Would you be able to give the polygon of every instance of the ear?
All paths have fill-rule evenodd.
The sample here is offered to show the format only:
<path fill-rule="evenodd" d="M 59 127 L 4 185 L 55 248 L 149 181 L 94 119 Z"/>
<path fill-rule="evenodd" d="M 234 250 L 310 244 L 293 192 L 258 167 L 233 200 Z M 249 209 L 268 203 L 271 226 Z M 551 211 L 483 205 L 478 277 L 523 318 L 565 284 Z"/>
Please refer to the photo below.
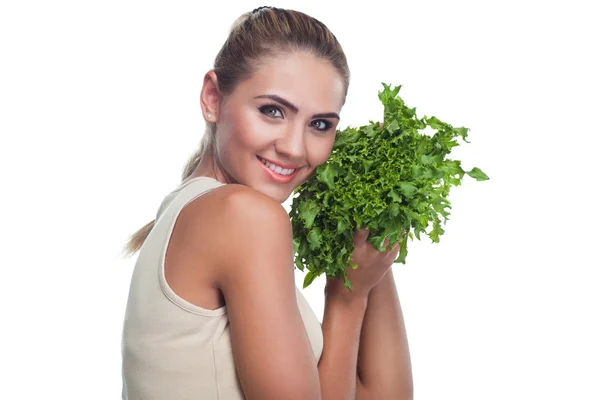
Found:
<path fill-rule="evenodd" d="M 218 89 L 218 82 L 216 74 L 214 70 L 210 70 L 204 77 L 203 85 L 200 96 L 200 101 L 203 115 L 207 122 L 216 122 L 218 118 L 220 98 L 220 93 Z"/>

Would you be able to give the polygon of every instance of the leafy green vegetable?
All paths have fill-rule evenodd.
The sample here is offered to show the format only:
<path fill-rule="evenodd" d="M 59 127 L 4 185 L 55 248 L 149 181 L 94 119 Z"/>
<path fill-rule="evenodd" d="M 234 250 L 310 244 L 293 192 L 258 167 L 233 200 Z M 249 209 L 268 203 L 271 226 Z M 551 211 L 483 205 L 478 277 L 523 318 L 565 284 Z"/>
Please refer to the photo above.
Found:
<path fill-rule="evenodd" d="M 383 82 L 384 90 L 378 94 L 384 108 L 384 123 L 372 122 L 358 128 L 350 127 L 338 132 L 330 158 L 315 170 L 312 176 L 295 190 L 290 216 L 292 225 L 296 268 L 301 270 L 308 269 L 304 282 L 304 289 L 324 272 L 331 278 L 343 277 L 345 286 L 351 291 L 352 285 L 346 274 L 346 267 L 359 268 L 356 264 L 350 263 L 354 248 L 353 241 L 354 232 L 362 226 L 371 232 L 368 240 L 380 251 L 384 251 L 383 241 L 389 236 L 389 248 L 400 242 L 400 253 L 395 262 L 405 263 L 407 255 L 407 241 L 424 233 L 434 242 L 439 242 L 451 209 L 448 197 L 451 186 L 459 186 L 465 173 L 478 181 L 490 179 L 477 167 L 464 171 L 459 161 L 445 158 L 457 144 L 459 136 L 466 143 L 468 128 L 456 128 L 434 117 L 416 118 L 416 108 L 408 108 L 398 94 L 401 87 L 392 88 Z M 421 133 L 427 126 L 437 131 L 431 136 Z"/>

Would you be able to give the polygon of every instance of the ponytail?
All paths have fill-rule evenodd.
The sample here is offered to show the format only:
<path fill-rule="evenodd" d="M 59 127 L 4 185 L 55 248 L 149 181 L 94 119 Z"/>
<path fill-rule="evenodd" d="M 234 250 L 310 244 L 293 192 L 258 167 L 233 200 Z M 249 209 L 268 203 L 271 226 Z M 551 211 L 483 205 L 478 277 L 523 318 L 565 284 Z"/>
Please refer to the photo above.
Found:
<path fill-rule="evenodd" d="M 214 137 L 216 132 L 216 124 L 212 122 L 207 124 L 207 128 L 196 151 L 191 156 L 186 163 L 182 173 L 182 182 L 192 175 L 192 174 L 200 163 L 205 154 L 209 153 L 212 149 L 214 141 Z M 155 224 L 155 220 L 152 220 L 137 231 L 132 235 L 131 235 L 123 249 L 124 256 L 132 256 L 139 251 Z"/>

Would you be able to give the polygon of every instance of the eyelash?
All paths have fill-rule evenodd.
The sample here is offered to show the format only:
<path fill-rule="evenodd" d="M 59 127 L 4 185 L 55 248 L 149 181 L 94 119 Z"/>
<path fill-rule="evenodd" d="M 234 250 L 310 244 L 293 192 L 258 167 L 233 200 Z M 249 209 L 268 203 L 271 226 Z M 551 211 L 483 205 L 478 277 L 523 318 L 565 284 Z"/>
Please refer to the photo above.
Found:
<path fill-rule="evenodd" d="M 264 114 L 268 116 L 272 116 L 265 112 L 266 109 L 275 109 L 279 111 L 280 111 L 282 115 L 283 113 L 282 109 L 278 106 L 274 104 L 269 104 L 259 107 L 259 111 Z M 325 123 L 325 129 L 321 129 L 315 128 L 319 131 L 324 133 L 330 130 L 333 125 L 332 124 L 332 123 L 326 120 L 315 120 L 321 122 Z M 278 117 L 273 117 L 276 118 Z"/>

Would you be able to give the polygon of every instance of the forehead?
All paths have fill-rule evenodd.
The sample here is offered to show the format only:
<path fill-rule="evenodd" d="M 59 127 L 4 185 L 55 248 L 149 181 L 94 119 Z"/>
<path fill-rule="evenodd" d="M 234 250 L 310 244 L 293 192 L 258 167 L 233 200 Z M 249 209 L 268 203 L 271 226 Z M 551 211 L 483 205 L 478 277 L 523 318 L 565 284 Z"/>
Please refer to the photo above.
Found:
<path fill-rule="evenodd" d="M 344 82 L 339 72 L 329 61 L 317 58 L 311 54 L 305 53 L 292 53 L 263 59 L 256 72 L 248 79 L 239 85 L 236 92 L 246 100 L 250 100 L 259 95 L 268 94 L 276 94 L 286 99 L 299 108 L 299 113 L 334 112 L 339 112 L 343 104 L 344 88 Z"/>

